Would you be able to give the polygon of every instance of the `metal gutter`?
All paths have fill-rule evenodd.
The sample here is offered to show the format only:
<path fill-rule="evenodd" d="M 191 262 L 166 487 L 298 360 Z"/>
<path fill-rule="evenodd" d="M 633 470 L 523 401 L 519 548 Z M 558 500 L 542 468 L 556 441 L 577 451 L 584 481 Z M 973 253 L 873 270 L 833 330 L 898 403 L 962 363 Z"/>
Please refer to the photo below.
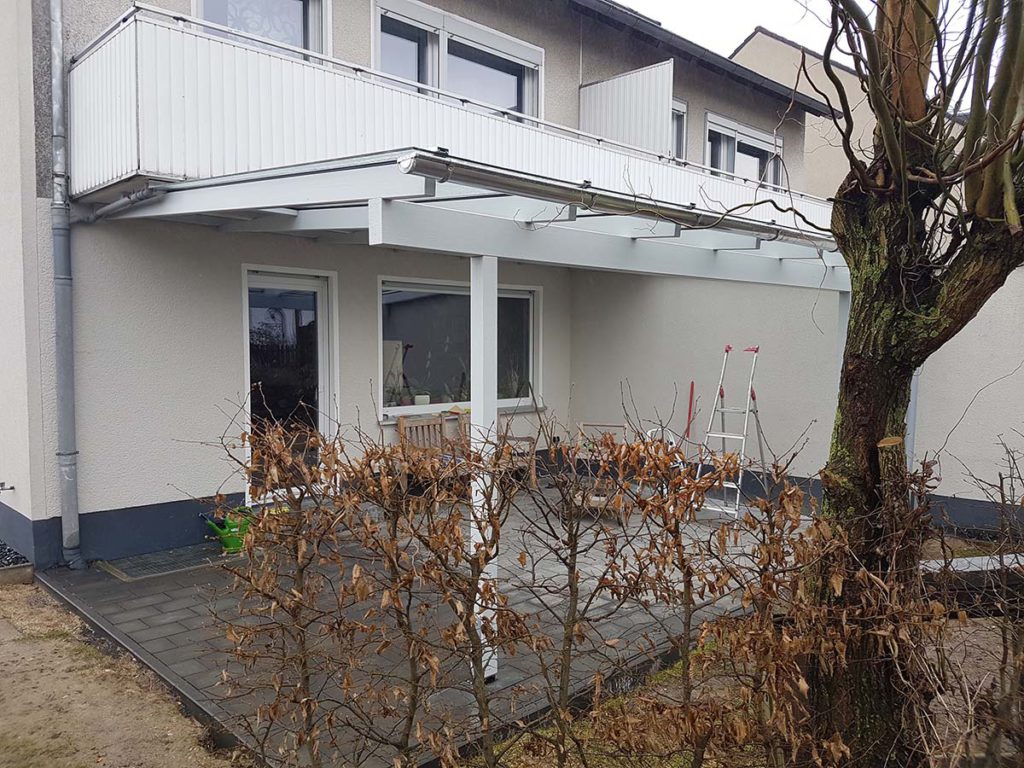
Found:
<path fill-rule="evenodd" d="M 86 566 L 81 553 L 77 472 L 78 456 L 76 432 L 73 323 L 73 282 L 70 243 L 70 212 L 68 188 L 63 28 L 63 0 L 49 0 L 50 19 L 52 142 L 52 187 L 51 214 L 55 339 L 55 365 L 57 456 L 62 539 L 62 555 L 66 564 L 76 569 Z"/>
<path fill-rule="evenodd" d="M 688 206 L 647 199 L 593 187 L 587 182 L 573 183 L 519 172 L 440 154 L 415 150 L 398 159 L 398 167 L 404 173 L 422 176 L 440 182 L 452 182 L 506 194 L 518 195 L 566 205 L 576 205 L 597 213 L 634 216 L 677 223 L 690 228 L 720 228 L 825 251 L 836 250 L 835 241 L 826 233 L 810 232 L 701 210 Z"/>

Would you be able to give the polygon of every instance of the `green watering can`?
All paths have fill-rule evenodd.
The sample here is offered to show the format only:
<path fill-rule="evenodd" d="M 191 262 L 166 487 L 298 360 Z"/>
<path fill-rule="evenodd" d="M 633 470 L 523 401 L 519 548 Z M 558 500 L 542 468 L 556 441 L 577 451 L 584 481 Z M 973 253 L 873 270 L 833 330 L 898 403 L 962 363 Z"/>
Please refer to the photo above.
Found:
<path fill-rule="evenodd" d="M 232 554 L 240 552 L 243 548 L 245 536 L 249 528 L 251 511 L 248 507 L 239 507 L 225 515 L 223 519 L 214 519 L 204 514 L 200 515 L 220 540 L 224 554 Z"/>

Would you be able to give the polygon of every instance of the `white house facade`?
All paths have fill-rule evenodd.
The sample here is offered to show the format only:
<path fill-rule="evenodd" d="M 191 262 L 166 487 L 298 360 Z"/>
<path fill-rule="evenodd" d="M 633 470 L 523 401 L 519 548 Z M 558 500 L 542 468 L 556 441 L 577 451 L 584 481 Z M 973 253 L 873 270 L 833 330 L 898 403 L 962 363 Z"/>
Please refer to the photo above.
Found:
<path fill-rule="evenodd" d="M 682 429 L 690 381 L 703 402 L 713 394 L 723 345 L 760 345 L 757 396 L 769 445 L 780 457 L 798 451 L 793 472 L 812 477 L 824 461 L 830 435 L 849 286 L 848 274 L 828 235 L 830 203 L 803 192 L 805 116 L 824 114 L 823 104 L 665 31 L 654 22 L 607 0 L 279 0 L 275 2 L 62 0 L 63 50 L 50 44 L 50 0 L 16 0 L 15 22 L 4 27 L 0 75 L 11 100 L 0 118 L 4 167 L 0 254 L 0 404 L 0 537 L 44 567 L 72 558 L 108 559 L 197 542 L 205 535 L 199 516 L 215 493 L 242 500 L 245 486 L 219 445 L 257 413 L 292 416 L 302 403 L 312 423 L 330 431 L 379 430 L 390 440 L 397 416 L 467 407 L 481 430 L 510 417 L 514 431 L 528 432 L 540 413 L 563 424 L 623 421 L 624 402 L 638 418 Z M 67 174 L 54 162 L 50 52 L 63 64 Z M 54 193 L 67 181 L 70 275 L 54 260 Z"/>

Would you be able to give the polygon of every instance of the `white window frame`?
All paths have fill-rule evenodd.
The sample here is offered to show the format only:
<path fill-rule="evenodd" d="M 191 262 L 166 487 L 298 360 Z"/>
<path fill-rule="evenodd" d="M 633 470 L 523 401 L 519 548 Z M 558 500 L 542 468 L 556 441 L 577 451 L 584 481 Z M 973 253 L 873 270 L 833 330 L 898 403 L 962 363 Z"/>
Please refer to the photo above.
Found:
<path fill-rule="evenodd" d="M 453 40 L 523 66 L 525 71 L 523 114 L 544 119 L 544 49 L 522 40 L 448 12 L 415 0 L 375 0 L 371 17 L 371 57 L 373 69 L 381 70 L 381 48 L 380 33 L 381 17 L 386 15 L 428 32 L 428 80 L 433 80 L 424 84 L 442 90 L 447 90 L 448 40 Z"/>
<path fill-rule="evenodd" d="M 389 407 L 384 405 L 383 297 L 384 288 L 396 287 L 404 290 L 463 295 L 470 295 L 470 284 L 464 281 L 386 276 L 378 276 L 377 297 L 377 392 L 380 421 L 387 423 L 402 415 L 426 415 L 446 412 L 455 408 L 466 409 L 470 408 L 470 401 Z M 511 398 L 497 399 L 498 410 L 508 411 L 538 410 L 543 407 L 541 388 L 542 375 L 541 366 L 541 348 L 542 286 L 498 284 L 498 297 L 528 298 L 530 305 L 529 344 L 528 360 L 530 367 L 529 379 L 532 396 L 521 398 Z"/>
<path fill-rule="evenodd" d="M 689 128 L 689 122 L 687 104 L 686 100 L 672 99 L 670 135 L 672 143 L 670 150 L 670 155 L 674 160 L 686 160 Z M 682 155 L 676 155 L 675 116 L 681 114 L 683 127 L 682 136 Z"/>
<path fill-rule="evenodd" d="M 705 119 L 704 144 L 704 165 L 711 168 L 711 158 L 709 154 L 709 132 L 713 130 L 734 139 L 734 153 L 738 152 L 738 144 L 741 142 L 774 154 L 779 158 L 779 162 L 783 162 L 783 140 L 781 136 L 752 127 L 707 111 Z M 779 186 L 773 182 L 751 179 L 753 181 L 774 186 Z M 720 171 L 724 173 L 739 176 L 735 172 Z M 780 166 L 780 185 L 782 180 L 783 171 Z"/>
<path fill-rule="evenodd" d="M 331 55 L 333 47 L 333 15 L 332 8 L 333 0 L 305 0 L 308 6 L 305 36 L 311 44 L 304 49 L 326 55 Z M 191 12 L 194 17 L 200 19 L 205 19 L 204 10 L 204 4 L 207 0 L 192 0 L 192 7 Z"/>

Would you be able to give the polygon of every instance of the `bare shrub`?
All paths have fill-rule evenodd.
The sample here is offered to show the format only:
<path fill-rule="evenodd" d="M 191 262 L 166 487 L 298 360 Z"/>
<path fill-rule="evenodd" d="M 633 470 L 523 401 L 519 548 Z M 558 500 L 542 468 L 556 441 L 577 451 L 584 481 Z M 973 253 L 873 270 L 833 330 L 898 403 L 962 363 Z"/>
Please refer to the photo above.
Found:
<path fill-rule="evenodd" d="M 267 761 L 289 765 L 417 765 L 430 758 L 444 765 L 520 766 L 659 765 L 847 765 L 856 759 L 839 733 L 823 740 L 820 718 L 852 692 L 821 685 L 845 665 L 886 658 L 876 684 L 895 687 L 908 711 L 878 714 L 914 723 L 919 760 L 935 766 L 1000 765 L 1020 753 L 1024 632 L 1020 611 L 1020 575 L 1009 546 L 1020 539 L 1021 476 L 1013 468 L 989 488 L 1003 512 L 992 569 L 979 592 L 947 569 L 945 575 L 919 568 L 922 543 L 931 532 L 930 465 L 898 481 L 915 502 L 882 516 L 885 532 L 843 526 L 817 515 L 814 502 L 776 466 L 762 497 L 735 518 L 704 515 L 709 495 L 739 469 L 734 456 L 715 457 L 715 470 L 697 479 L 680 446 L 636 432 L 621 440 L 607 433 L 583 441 L 543 424 L 545 474 L 535 487 L 501 434 L 472 450 L 464 442 L 430 450 L 361 436 L 347 441 L 269 424 L 247 439 L 250 496 L 268 500 L 252 521 L 244 560 L 233 568 L 240 608 L 227 622 L 236 662 L 228 676 L 232 691 L 256 702 L 247 726 Z M 866 562 L 852 539 L 866 534 L 885 547 Z M 969 662 L 982 636 L 992 649 L 982 675 Z M 487 676 L 494 653 L 502 660 L 497 681 Z M 659 673 L 666 657 L 676 664 Z"/>

